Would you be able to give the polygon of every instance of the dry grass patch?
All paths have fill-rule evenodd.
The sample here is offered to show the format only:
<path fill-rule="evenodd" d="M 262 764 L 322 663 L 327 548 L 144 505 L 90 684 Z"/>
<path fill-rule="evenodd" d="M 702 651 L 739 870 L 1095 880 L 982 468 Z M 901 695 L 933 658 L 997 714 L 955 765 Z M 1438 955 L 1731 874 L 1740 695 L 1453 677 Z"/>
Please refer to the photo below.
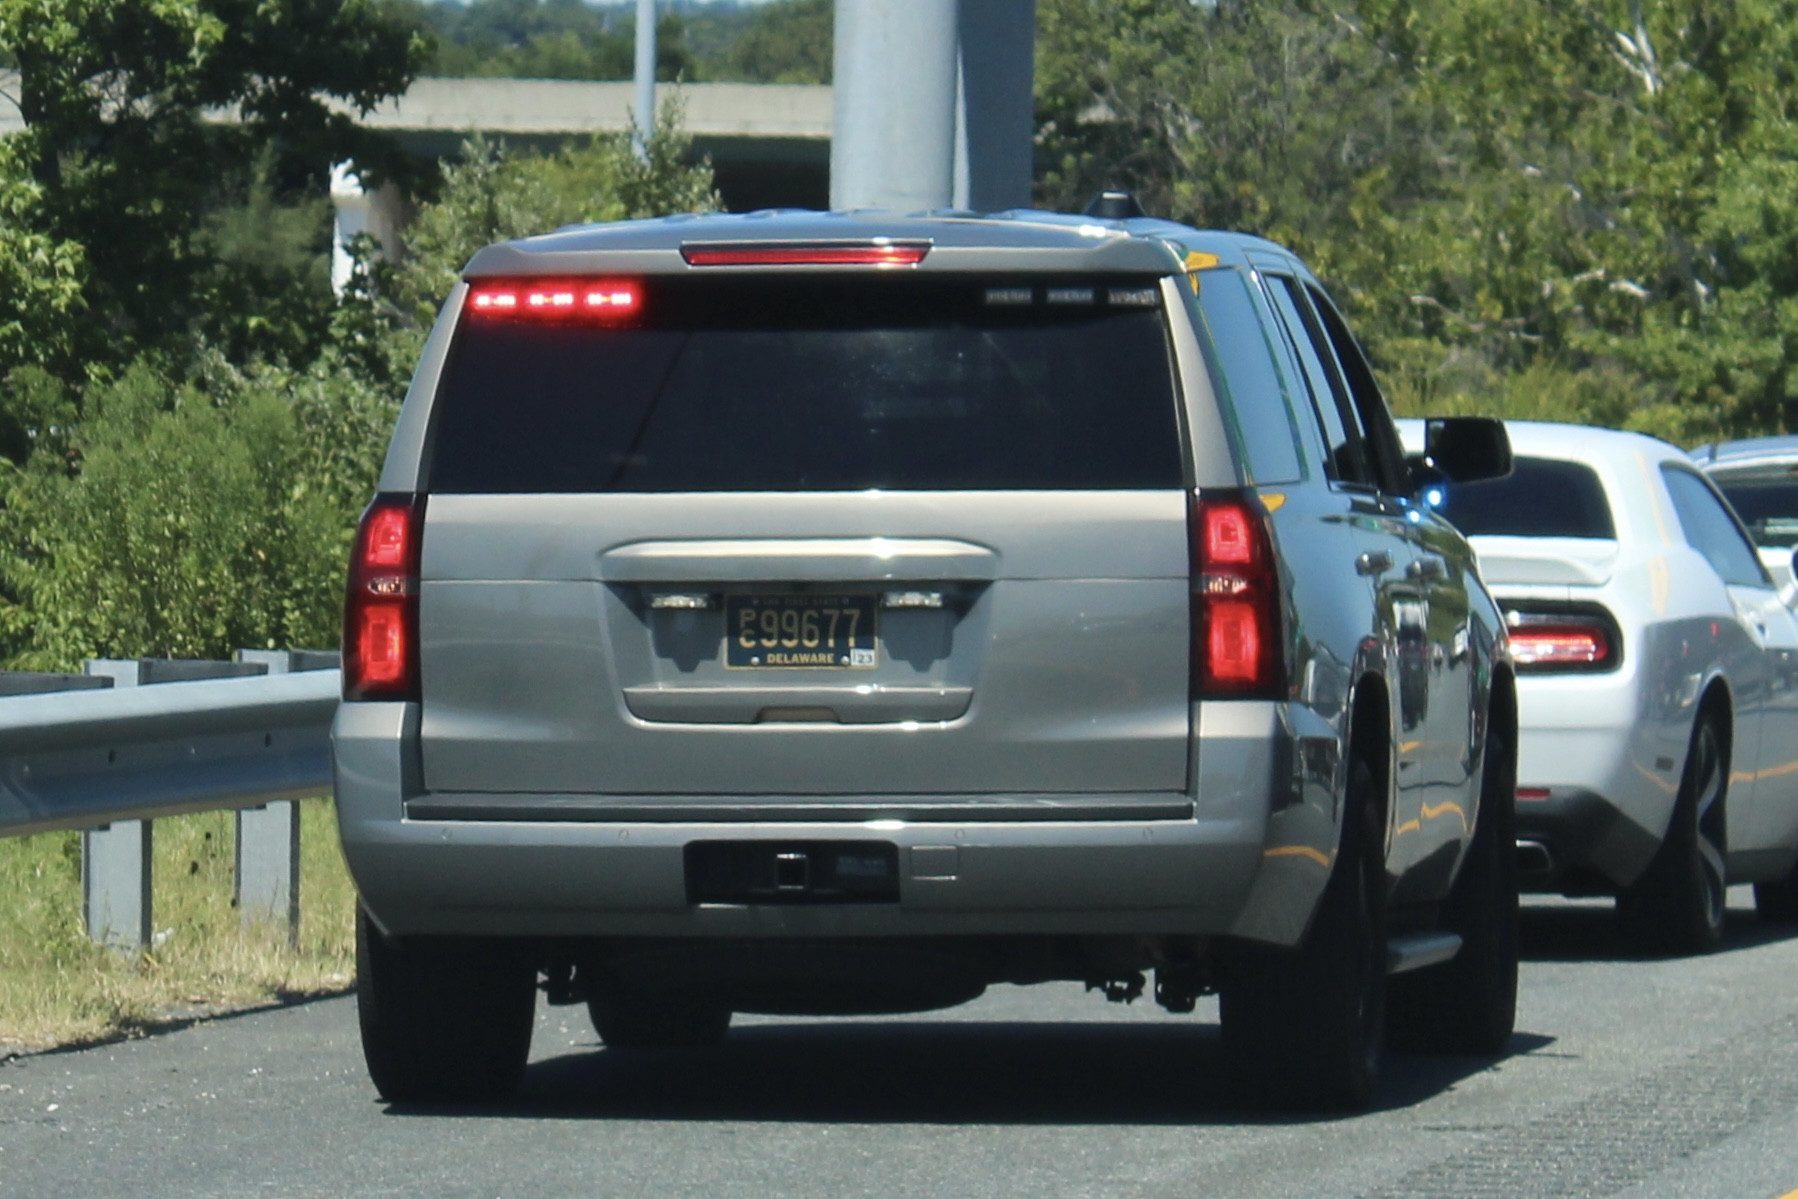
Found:
<path fill-rule="evenodd" d="M 234 821 L 231 812 L 210 812 L 156 821 L 154 833 L 153 898 L 155 945 L 137 956 L 92 945 L 83 931 L 79 832 L 0 840 L 0 1052 L 86 1042 L 139 1033 L 171 1021 L 295 997 L 342 992 L 353 982 L 354 894 L 338 845 L 333 808 L 325 798 L 301 804 L 301 918 L 297 945 L 290 946 L 284 926 L 242 926 L 233 901 Z"/>

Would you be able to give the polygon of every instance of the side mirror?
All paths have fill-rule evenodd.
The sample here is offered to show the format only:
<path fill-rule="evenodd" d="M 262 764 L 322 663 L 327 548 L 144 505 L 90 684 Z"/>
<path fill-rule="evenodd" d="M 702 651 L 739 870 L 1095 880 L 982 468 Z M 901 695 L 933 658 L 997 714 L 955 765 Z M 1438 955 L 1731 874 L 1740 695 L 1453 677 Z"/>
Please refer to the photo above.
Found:
<path fill-rule="evenodd" d="M 1425 425 L 1425 465 L 1452 482 L 1469 482 L 1502 478 L 1510 474 L 1512 469 L 1512 451 L 1504 424 L 1499 419 L 1480 417 L 1431 418 Z"/>

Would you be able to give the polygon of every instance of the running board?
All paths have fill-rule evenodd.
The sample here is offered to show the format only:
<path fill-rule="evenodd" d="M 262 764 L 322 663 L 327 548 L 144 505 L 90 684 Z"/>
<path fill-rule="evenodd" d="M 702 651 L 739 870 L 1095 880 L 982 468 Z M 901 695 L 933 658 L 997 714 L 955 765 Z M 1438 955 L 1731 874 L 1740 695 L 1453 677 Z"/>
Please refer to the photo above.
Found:
<path fill-rule="evenodd" d="M 1398 974 L 1446 962 L 1454 958 L 1462 946 L 1462 939 L 1458 934 L 1443 932 L 1427 932 L 1395 935 L 1389 938 L 1387 954 L 1387 974 Z"/>

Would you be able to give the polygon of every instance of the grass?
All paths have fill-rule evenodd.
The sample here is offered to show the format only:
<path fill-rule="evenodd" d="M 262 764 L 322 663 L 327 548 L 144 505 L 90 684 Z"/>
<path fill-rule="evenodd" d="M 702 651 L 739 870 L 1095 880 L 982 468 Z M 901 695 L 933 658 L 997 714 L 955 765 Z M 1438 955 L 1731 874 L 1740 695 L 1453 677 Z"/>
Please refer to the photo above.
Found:
<path fill-rule="evenodd" d="M 354 976 L 354 893 L 339 849 L 333 809 L 326 798 L 301 803 L 301 916 L 297 945 L 290 945 L 284 925 L 242 927 L 233 899 L 234 821 L 230 811 L 200 813 L 155 822 L 152 890 L 156 944 L 140 954 L 126 954 L 93 945 L 83 930 L 79 832 L 0 840 L 0 1053 L 116 1039 L 209 1013 L 348 989 Z"/>

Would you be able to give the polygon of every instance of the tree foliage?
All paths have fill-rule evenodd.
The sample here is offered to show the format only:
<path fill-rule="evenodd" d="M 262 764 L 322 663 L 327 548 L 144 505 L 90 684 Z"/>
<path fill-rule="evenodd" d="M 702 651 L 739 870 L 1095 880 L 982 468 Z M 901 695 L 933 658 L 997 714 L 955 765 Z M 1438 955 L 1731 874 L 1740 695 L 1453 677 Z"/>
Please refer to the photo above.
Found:
<path fill-rule="evenodd" d="M 1222 0 L 1211 6 L 1156 0 L 1039 0 L 1040 190 L 1050 205 L 1079 204 L 1102 184 L 1136 186 L 1153 209 L 1179 219 L 1261 232 L 1294 245 L 1328 276 L 1368 337 L 1394 400 L 1409 411 L 1482 411 L 1622 423 L 1687 442 L 1791 426 L 1798 310 L 1792 106 L 1798 11 L 1793 0 L 1387 0 Z"/>
<path fill-rule="evenodd" d="M 199 280 L 215 262 L 202 231 L 204 215 L 221 206 L 221 190 L 249 183 L 259 156 L 268 156 L 264 174 L 284 188 L 320 182 L 332 162 L 352 157 L 372 173 L 398 162 L 385 140 L 360 129 L 350 117 L 403 90 L 422 62 L 425 40 L 373 0 L 0 0 L 0 41 L 17 65 L 18 106 L 27 128 L 14 137 L 8 156 L 38 192 L 27 231 L 54 244 L 80 247 L 85 259 L 82 291 L 88 318 L 74 328 L 75 351 L 93 362 L 118 363 L 141 350 L 175 348 L 204 313 L 209 293 Z"/>

